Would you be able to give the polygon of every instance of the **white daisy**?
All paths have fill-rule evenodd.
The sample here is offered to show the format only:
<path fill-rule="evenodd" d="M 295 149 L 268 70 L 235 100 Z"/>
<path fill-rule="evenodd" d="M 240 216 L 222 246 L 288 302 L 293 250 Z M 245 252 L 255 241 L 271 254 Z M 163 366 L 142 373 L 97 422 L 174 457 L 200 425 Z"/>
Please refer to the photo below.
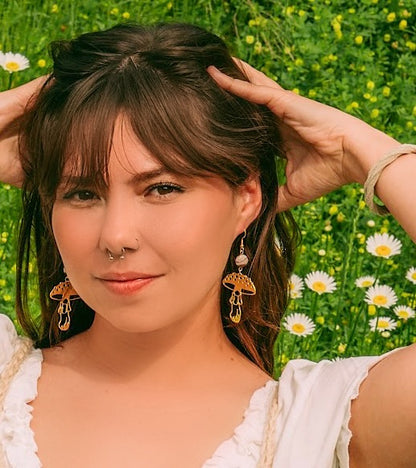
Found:
<path fill-rule="evenodd" d="M 304 314 L 300 313 L 294 313 L 288 316 L 287 316 L 283 324 L 286 329 L 292 334 L 300 336 L 305 336 L 309 335 L 313 333 L 316 327 L 314 323 L 309 317 Z"/>
<path fill-rule="evenodd" d="M 414 310 L 410 307 L 402 305 L 401 305 L 394 307 L 393 311 L 396 315 L 398 317 L 404 320 L 406 320 L 415 316 L 415 310 Z"/>
<path fill-rule="evenodd" d="M 360 277 L 355 280 L 355 285 L 358 287 L 362 288 L 366 288 L 374 285 L 375 281 L 375 278 L 371 276 L 362 276 L 364 277 Z"/>
<path fill-rule="evenodd" d="M 379 318 L 374 318 L 369 320 L 369 325 L 372 331 L 379 331 L 381 332 L 390 330 L 394 330 L 397 326 L 397 322 L 396 322 L 392 319 L 388 317 L 377 317 Z"/>
<path fill-rule="evenodd" d="M 387 258 L 399 254 L 401 250 L 402 244 L 399 240 L 392 235 L 385 233 L 381 234 L 377 233 L 372 236 L 368 237 L 366 244 L 366 248 L 368 252 L 375 256 Z"/>
<path fill-rule="evenodd" d="M 416 284 L 416 269 L 415 267 L 411 267 L 407 272 L 406 275 L 406 279 L 407 279 L 413 283 Z"/>
<path fill-rule="evenodd" d="M 331 276 L 324 272 L 320 271 L 316 271 L 308 274 L 305 278 L 306 285 L 312 290 L 319 294 L 327 293 L 331 293 L 336 290 L 336 286 L 335 279 Z"/>
<path fill-rule="evenodd" d="M 11 73 L 23 70 L 29 67 L 29 60 L 24 56 L 20 54 L 15 54 L 10 52 L 0 54 L 0 66 L 5 70 Z"/>
<path fill-rule="evenodd" d="M 289 292 L 290 296 L 292 299 L 301 298 L 302 296 L 302 291 L 304 288 L 304 284 L 302 278 L 295 274 L 292 274 L 289 281 Z"/>
<path fill-rule="evenodd" d="M 384 285 L 376 285 L 372 286 L 367 290 L 365 300 L 366 303 L 385 308 L 389 308 L 397 302 L 397 297 L 394 291 L 390 286 Z"/>

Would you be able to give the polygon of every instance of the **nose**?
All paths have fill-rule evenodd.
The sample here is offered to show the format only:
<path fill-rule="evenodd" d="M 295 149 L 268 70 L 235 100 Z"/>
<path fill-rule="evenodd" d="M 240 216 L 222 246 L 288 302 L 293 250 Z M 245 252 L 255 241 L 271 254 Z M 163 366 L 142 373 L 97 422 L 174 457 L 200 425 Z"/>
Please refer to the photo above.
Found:
<path fill-rule="evenodd" d="M 129 201 L 129 197 L 119 194 L 108 198 L 105 205 L 105 209 L 103 213 L 102 222 L 100 233 L 99 246 L 100 250 L 107 256 L 109 252 L 117 256 L 121 255 L 125 252 L 131 252 L 136 251 L 139 247 L 139 238 L 137 218 L 138 218 L 138 206 L 134 199 Z"/>

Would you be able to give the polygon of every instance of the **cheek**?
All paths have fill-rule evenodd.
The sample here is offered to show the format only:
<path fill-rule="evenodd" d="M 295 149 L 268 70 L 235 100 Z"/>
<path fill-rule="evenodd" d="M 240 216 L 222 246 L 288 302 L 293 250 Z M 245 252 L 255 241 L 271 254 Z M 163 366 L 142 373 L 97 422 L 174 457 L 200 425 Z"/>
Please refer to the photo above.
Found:
<path fill-rule="evenodd" d="M 222 272 L 228 257 L 231 246 L 235 236 L 236 226 L 236 218 L 232 201 L 228 198 L 214 196 L 208 197 L 195 197 L 192 202 L 184 204 L 183 209 L 177 209 L 171 214 L 167 212 L 166 216 L 152 219 L 150 213 L 146 224 L 149 229 L 146 242 L 171 268 L 183 271 L 193 276 L 187 280 L 196 280 L 196 276 L 213 275 L 217 278 Z"/>
<path fill-rule="evenodd" d="M 60 206 L 54 206 L 52 213 L 52 226 L 53 232 L 57 246 L 64 264 L 69 272 L 72 264 L 79 263 L 81 258 L 83 262 L 88 259 L 88 255 L 96 244 L 96 234 L 92 228 L 91 217 L 87 218 L 82 214 L 74 210 L 66 209 Z"/>

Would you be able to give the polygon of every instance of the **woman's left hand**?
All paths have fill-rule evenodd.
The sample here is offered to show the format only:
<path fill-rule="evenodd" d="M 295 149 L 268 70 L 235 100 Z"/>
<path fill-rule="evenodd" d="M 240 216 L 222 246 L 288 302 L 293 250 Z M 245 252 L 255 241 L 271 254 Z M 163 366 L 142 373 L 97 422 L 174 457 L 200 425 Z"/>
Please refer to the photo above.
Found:
<path fill-rule="evenodd" d="M 365 181 L 369 169 L 376 160 L 392 148 L 398 145 L 397 141 L 360 120 L 337 109 L 306 98 L 285 90 L 275 82 L 244 62 L 236 61 L 250 81 L 244 81 L 232 78 L 220 72 L 214 67 L 209 67 L 208 71 L 220 86 L 230 92 L 255 103 L 266 105 L 279 119 L 279 127 L 283 141 L 283 148 L 287 157 L 286 176 L 286 184 L 279 187 L 278 210 L 283 211 L 317 198 L 348 183 Z"/>

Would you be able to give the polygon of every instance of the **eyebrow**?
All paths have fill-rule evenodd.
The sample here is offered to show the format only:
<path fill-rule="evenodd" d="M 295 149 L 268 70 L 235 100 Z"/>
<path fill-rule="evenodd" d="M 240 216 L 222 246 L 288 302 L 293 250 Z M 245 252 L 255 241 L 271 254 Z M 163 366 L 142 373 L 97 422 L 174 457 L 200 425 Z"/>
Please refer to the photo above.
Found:
<path fill-rule="evenodd" d="M 133 175 L 129 182 L 129 183 L 133 185 L 149 181 L 150 180 L 164 175 L 171 174 L 171 172 L 162 167 L 158 167 L 158 168 L 146 171 Z M 63 175 L 60 182 L 60 185 L 73 185 L 77 186 L 79 185 L 90 184 L 94 182 L 94 178 L 74 175 Z"/>
<path fill-rule="evenodd" d="M 169 175 L 173 174 L 171 172 L 162 167 L 160 167 L 155 169 L 147 171 L 142 172 L 134 175 L 129 183 L 133 184 L 137 184 L 149 181 L 149 180 L 169 174 Z"/>

